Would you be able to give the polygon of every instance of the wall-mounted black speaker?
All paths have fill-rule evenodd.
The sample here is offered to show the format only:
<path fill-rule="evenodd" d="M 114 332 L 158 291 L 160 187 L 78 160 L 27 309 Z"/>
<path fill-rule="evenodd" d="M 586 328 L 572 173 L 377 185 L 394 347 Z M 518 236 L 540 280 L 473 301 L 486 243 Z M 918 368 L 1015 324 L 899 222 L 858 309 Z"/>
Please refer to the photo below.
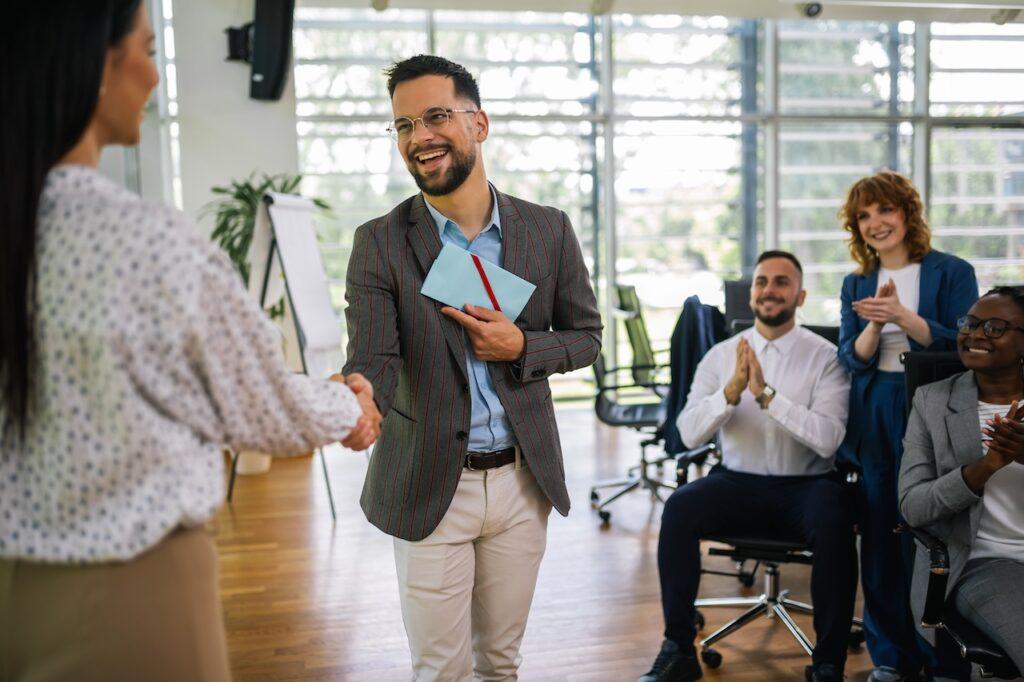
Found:
<path fill-rule="evenodd" d="M 228 40 L 228 60 L 244 60 L 252 64 L 250 83 L 250 98 L 275 101 L 280 98 L 287 80 L 291 59 L 294 0 L 255 0 L 255 15 L 253 21 L 237 28 L 226 28 Z"/>

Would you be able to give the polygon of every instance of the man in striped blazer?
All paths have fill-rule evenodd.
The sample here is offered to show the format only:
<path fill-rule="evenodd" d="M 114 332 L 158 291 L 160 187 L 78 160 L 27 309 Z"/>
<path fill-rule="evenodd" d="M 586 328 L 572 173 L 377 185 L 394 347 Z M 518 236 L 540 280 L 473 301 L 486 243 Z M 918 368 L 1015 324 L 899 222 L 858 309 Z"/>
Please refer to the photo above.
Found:
<path fill-rule="evenodd" d="M 417 680 L 516 680 L 520 646 L 546 540 L 547 519 L 552 506 L 564 515 L 570 507 L 548 376 L 589 366 L 600 351 L 602 324 L 578 241 L 565 213 L 502 194 L 488 183 L 480 150 L 490 131 L 475 80 L 464 68 L 440 57 L 419 55 L 393 65 L 387 76 L 395 118 L 391 126 L 400 154 L 422 192 L 402 202 L 388 214 L 362 225 L 356 232 L 347 278 L 348 361 L 343 371 L 363 373 L 372 383 L 384 423 L 369 466 L 360 504 L 371 523 L 393 536 L 403 615 Z M 423 281 L 445 242 L 459 246 L 537 285 L 522 313 L 513 322 L 496 310 L 468 306 L 461 312 L 421 295 Z"/>

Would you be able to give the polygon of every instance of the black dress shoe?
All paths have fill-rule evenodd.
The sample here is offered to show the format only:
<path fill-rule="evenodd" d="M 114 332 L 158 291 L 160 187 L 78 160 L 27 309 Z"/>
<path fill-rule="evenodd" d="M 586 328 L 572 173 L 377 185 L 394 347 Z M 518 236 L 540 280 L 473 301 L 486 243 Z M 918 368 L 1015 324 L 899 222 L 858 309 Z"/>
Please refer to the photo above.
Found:
<path fill-rule="evenodd" d="M 809 665 L 805 667 L 805 678 L 806 682 L 842 682 L 844 676 L 841 670 L 832 664 L 823 663 L 815 665 Z"/>
<path fill-rule="evenodd" d="M 682 650 L 675 642 L 665 639 L 662 644 L 661 649 L 650 670 L 636 682 L 689 682 L 700 679 L 702 675 L 702 670 L 697 660 L 695 651 L 692 646 L 687 650 Z"/>

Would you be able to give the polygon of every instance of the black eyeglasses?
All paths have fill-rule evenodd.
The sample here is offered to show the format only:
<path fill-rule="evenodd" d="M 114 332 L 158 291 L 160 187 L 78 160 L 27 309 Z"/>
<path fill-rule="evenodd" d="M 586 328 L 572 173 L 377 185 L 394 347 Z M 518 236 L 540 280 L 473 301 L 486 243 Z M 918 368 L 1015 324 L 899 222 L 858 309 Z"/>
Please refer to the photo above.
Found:
<path fill-rule="evenodd" d="M 1015 330 L 1024 332 L 1024 327 L 1014 326 L 1009 321 L 997 318 L 980 319 L 972 315 L 966 315 L 956 320 L 957 328 L 960 334 L 969 334 L 980 326 L 985 336 L 993 339 L 1001 337 L 1007 330 Z"/>
<path fill-rule="evenodd" d="M 416 118 L 400 117 L 393 120 L 387 130 L 395 139 L 404 140 L 412 136 L 417 120 L 427 129 L 446 126 L 450 120 L 451 114 L 458 113 L 478 113 L 477 110 L 459 109 L 452 109 L 441 107 L 431 107 L 424 111 L 421 116 Z"/>

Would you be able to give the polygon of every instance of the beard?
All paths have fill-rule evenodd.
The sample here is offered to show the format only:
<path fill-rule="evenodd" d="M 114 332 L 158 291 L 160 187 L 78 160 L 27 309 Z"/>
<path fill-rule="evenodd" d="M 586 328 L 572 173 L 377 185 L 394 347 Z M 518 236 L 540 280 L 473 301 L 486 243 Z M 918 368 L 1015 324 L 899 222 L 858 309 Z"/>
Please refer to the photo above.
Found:
<path fill-rule="evenodd" d="M 773 315 L 765 315 L 755 306 L 753 311 L 757 319 L 768 327 L 777 327 L 786 324 L 795 316 L 796 310 L 796 306 L 783 308 Z M 782 303 L 777 299 L 766 299 L 776 301 Z"/>
<path fill-rule="evenodd" d="M 408 167 L 418 188 L 426 194 L 432 196 L 445 196 L 457 190 L 466 180 L 475 168 L 477 157 L 476 150 L 473 146 L 465 153 L 460 152 L 450 145 L 447 152 L 451 162 L 446 172 L 439 176 L 427 177 L 418 172 L 414 156 L 410 156 L 411 161 Z M 429 150 L 419 150 L 418 154 Z"/>

